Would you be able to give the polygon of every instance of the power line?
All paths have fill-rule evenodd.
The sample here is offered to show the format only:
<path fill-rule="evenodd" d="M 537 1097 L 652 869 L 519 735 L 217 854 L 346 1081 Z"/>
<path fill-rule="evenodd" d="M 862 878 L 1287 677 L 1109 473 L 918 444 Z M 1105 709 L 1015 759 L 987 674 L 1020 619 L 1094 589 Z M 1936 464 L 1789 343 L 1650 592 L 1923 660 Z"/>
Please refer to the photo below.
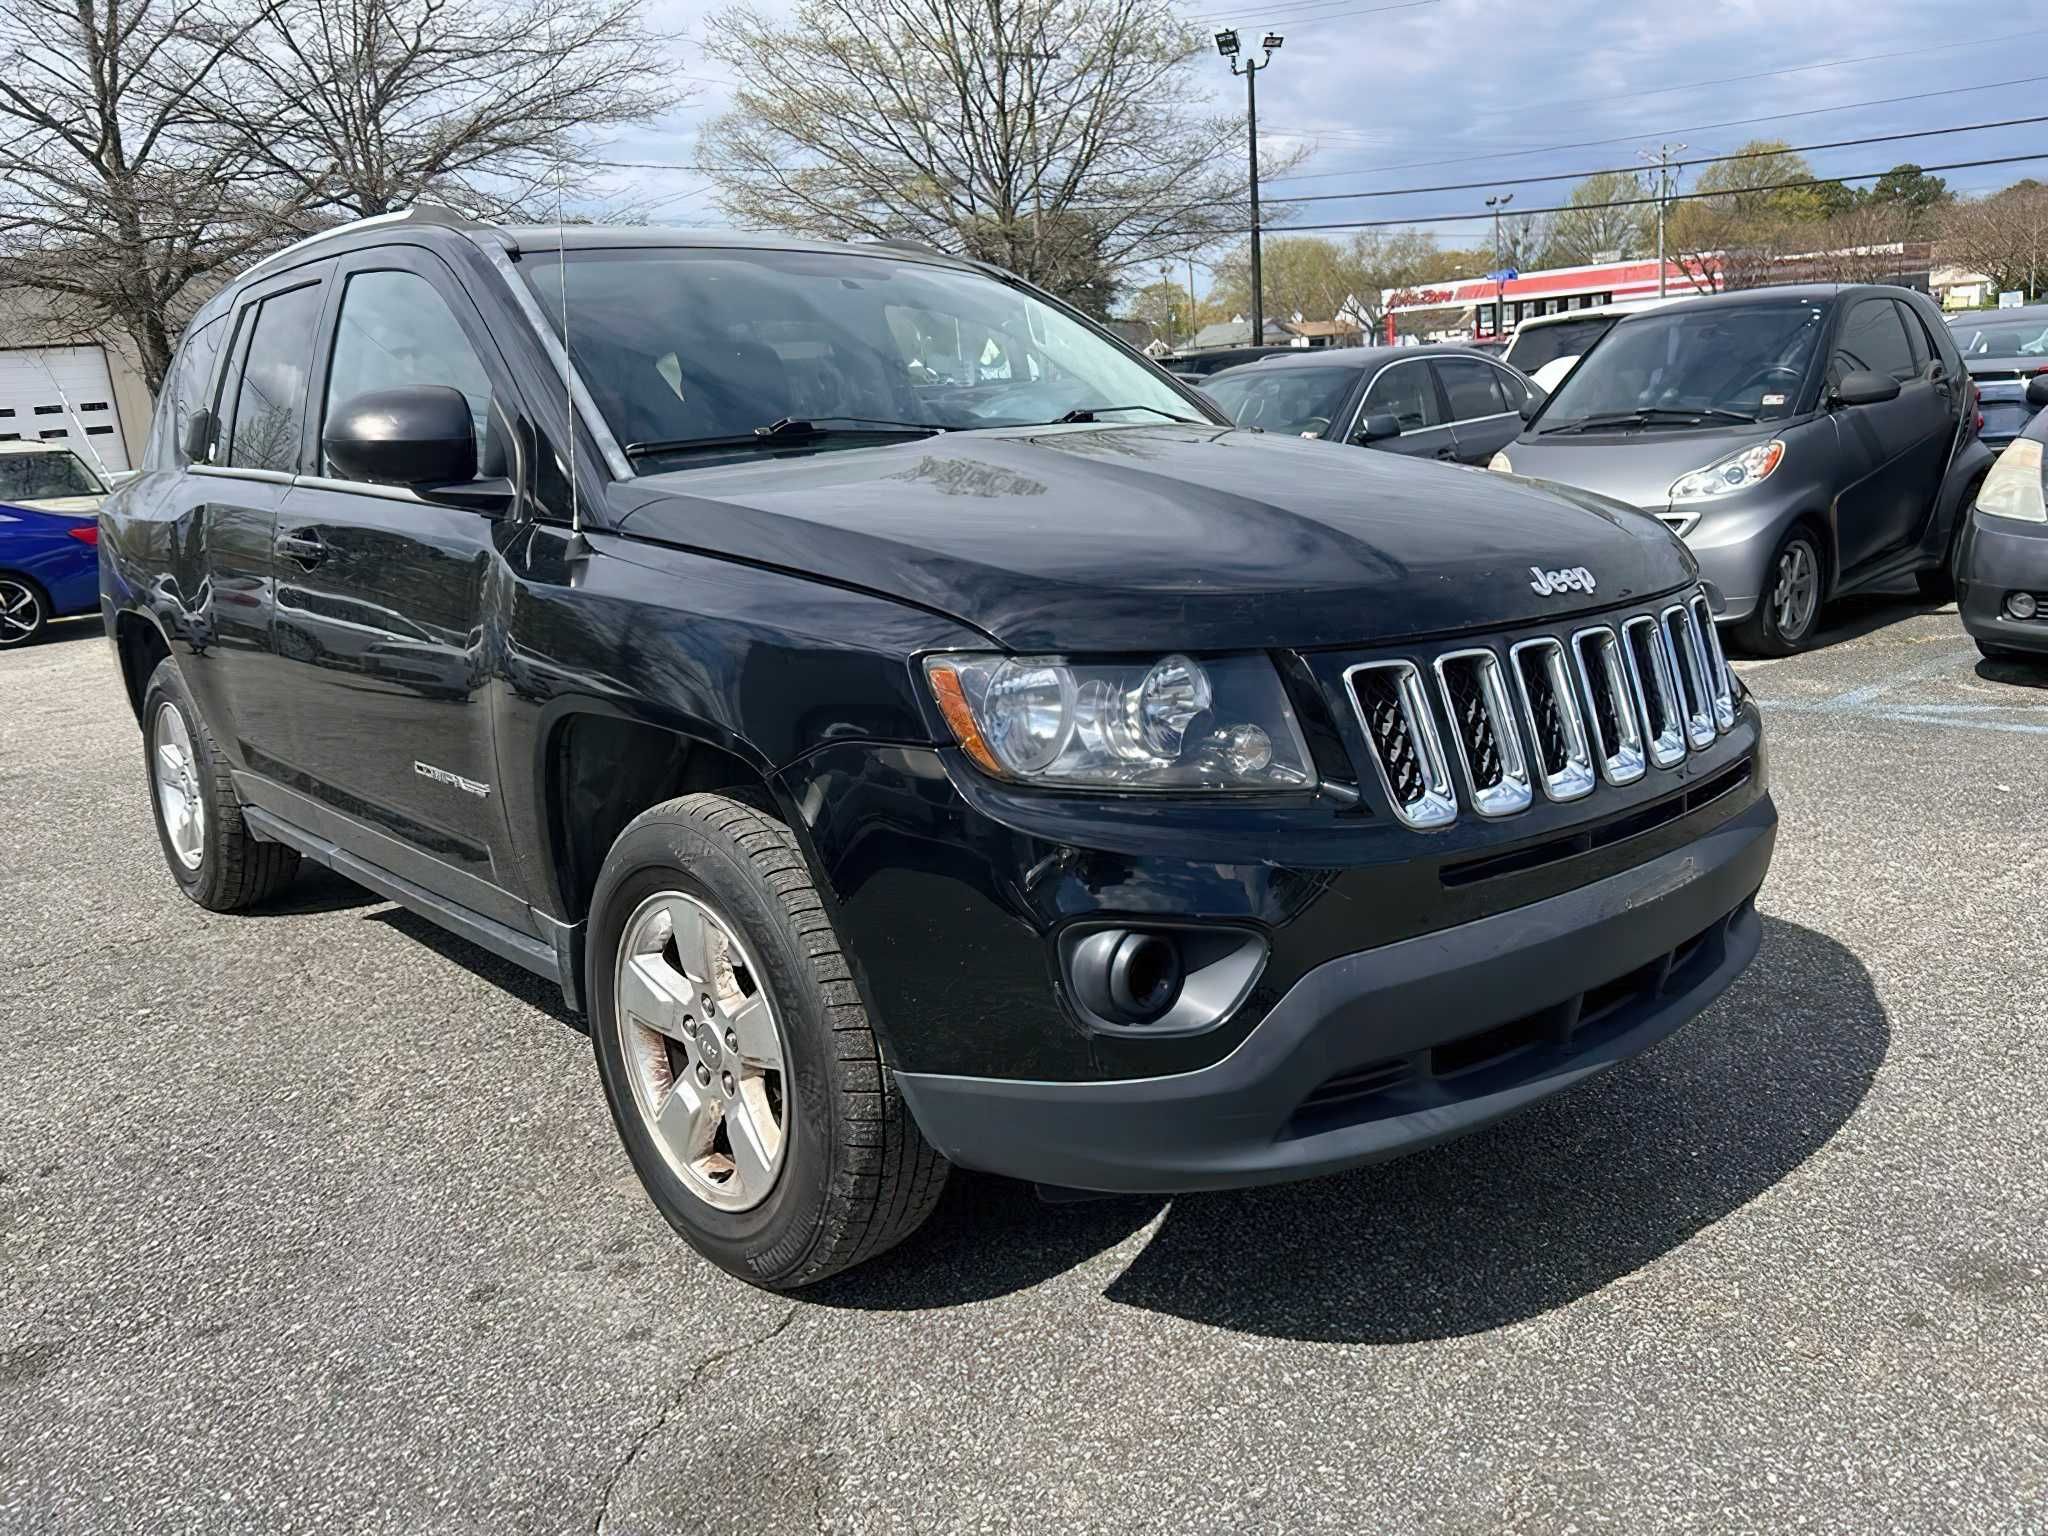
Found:
<path fill-rule="evenodd" d="M 1717 198 L 1726 198 L 1825 185 L 1878 180 L 1889 170 L 1797 179 L 1743 188 L 1674 194 L 1665 203 Z M 1489 211 L 1470 213 L 1455 213 L 1374 220 L 1285 226 L 1288 234 L 1485 221 L 1493 216 Z M 1923 174 L 2048 161 L 2048 152 L 2033 154 L 1998 157 L 1923 166 Z M 1647 206 L 1660 201 L 1653 196 L 1584 204 L 1523 209 L 1524 214 L 1549 214 Z"/>
<path fill-rule="evenodd" d="M 1395 170 L 1429 168 L 1531 156 L 1638 141 L 1646 137 L 1661 138 L 1671 134 L 1702 133 L 1882 106 L 1887 106 L 2019 85 L 2048 82 L 2048 75 L 2044 75 L 1843 104 L 1833 106 L 1706 124 L 1617 135 L 1609 138 L 1460 157 L 1405 162 L 1316 173 L 1295 173 L 1268 178 L 1274 181 L 1328 179 L 1339 176 L 1364 175 Z"/>
<path fill-rule="evenodd" d="M 2048 114 L 1884 135 L 1876 135 L 1768 150 L 1747 150 L 1729 154 L 1670 161 L 1671 170 L 1877 144 L 2048 123 Z M 1276 197 L 1275 201 L 1296 204 L 1474 190 L 1489 190 L 1499 187 L 1582 180 L 1601 175 L 1635 174 L 1634 165 L 1567 172 L 1491 178 L 1482 181 L 1348 192 Z M 1179 204 L 1183 207 L 1231 206 L 1237 199 L 1216 199 Z"/>
<path fill-rule="evenodd" d="M 1259 26 L 1273 20 L 1283 25 L 1338 19 L 1345 17 L 1421 8 L 1437 4 L 1440 0 L 1401 0 L 1401 3 L 1382 5 L 1330 15 L 1309 15 L 1297 14 L 1322 6 L 1347 3 L 1347 0 L 1282 0 L 1281 4 L 1256 7 L 1256 14 L 1261 18 Z M 1191 16 L 1185 19 L 1196 25 L 1230 21 L 1253 13 L 1253 8 L 1248 6 L 1244 11 Z"/>
<path fill-rule="evenodd" d="M 1921 56 L 1933 52 L 1987 46 L 2008 41 L 2048 35 L 2048 28 L 2031 30 L 1989 38 L 1974 38 L 1887 53 L 1825 61 L 1747 74 L 1604 96 L 1517 104 L 1473 114 L 1477 116 L 1491 116 L 1585 105 L 1604 105 L 1612 102 L 1810 72 L 1858 64 Z M 1347 133 L 1362 133 L 1368 130 L 1341 130 Z M 1274 132 L 1286 131 L 1276 126 Z"/>

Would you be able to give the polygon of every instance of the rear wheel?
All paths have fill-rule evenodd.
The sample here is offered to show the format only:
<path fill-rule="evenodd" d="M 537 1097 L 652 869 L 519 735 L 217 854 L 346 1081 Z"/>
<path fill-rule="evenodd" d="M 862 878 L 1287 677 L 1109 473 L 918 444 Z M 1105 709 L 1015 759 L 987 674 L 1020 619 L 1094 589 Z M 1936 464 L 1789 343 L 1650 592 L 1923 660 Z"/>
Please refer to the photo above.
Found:
<path fill-rule="evenodd" d="M 48 620 L 48 605 L 39 587 L 24 577 L 0 574 L 0 650 L 30 644 L 42 634 Z"/>
<path fill-rule="evenodd" d="M 1803 526 L 1788 533 L 1772 557 L 1755 612 L 1735 630 L 1738 642 L 1746 651 L 1767 656 L 1789 655 L 1804 648 L 1817 628 L 1821 607 L 1825 568 L 1817 539 Z"/>
<path fill-rule="evenodd" d="M 726 795 L 698 793 L 645 811 L 618 837 L 599 877 L 590 917 L 588 992 L 598 1068 L 621 1140 L 652 1201 L 675 1230 L 715 1264 L 757 1285 L 782 1291 L 815 1282 L 892 1247 L 926 1220 L 943 1187 L 948 1166 L 920 1135 L 882 1058 L 838 939 L 789 829 L 760 805 Z"/>
<path fill-rule="evenodd" d="M 145 695 L 142 716 L 150 797 L 167 866 L 185 895 L 213 912 L 238 910 L 266 899 L 290 883 L 299 868 L 298 851 L 281 844 L 259 841 L 247 830 L 229 774 L 229 766 L 200 715 L 173 660 L 165 658 L 152 673 Z"/>

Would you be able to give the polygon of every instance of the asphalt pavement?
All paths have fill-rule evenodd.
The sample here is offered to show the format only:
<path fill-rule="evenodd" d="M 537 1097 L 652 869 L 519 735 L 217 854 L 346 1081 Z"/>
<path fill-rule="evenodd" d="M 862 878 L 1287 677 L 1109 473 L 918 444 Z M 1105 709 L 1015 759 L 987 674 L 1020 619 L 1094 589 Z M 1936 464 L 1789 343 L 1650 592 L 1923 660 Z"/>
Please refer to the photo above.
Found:
<path fill-rule="evenodd" d="M 1493 1130 L 1393 1165 L 1257 1193 L 1046 1207 L 1020 1185 L 957 1177 L 935 1221 L 893 1255 L 793 1300 L 761 1295 L 696 1259 L 645 1202 L 610 1128 L 585 1037 L 549 987 L 322 872 L 258 915 L 210 916 L 176 894 L 150 828 L 139 735 L 94 622 L 0 661 L 0 1532 L 448 1532 L 2044 1532 L 2048 1510 L 2048 670 L 1981 663 L 1952 611 L 1900 598 L 1851 603 L 1814 654 L 1742 668 L 1765 703 L 1782 831 L 1759 960 L 1721 1003 L 1649 1054 Z"/>

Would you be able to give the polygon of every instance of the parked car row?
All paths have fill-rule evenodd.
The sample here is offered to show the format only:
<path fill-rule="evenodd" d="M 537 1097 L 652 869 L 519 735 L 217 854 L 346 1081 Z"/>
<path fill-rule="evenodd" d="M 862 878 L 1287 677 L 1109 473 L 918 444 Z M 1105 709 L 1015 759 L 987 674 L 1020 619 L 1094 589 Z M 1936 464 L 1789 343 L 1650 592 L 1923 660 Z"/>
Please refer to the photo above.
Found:
<path fill-rule="evenodd" d="M 1590 491 L 1661 520 L 1686 543 L 1721 597 L 1720 618 L 1744 649 L 1785 655 L 1811 641 L 1826 602 L 1910 575 L 1932 597 L 1950 594 L 1967 512 L 1995 457 L 2026 421 L 2023 378 L 2048 367 L 2048 312 L 2020 312 L 1954 332 L 1926 296 L 1891 286 L 1814 284 L 1654 302 L 1527 322 L 1507 355 L 1533 365 L 1552 388 L 1511 366 L 1453 348 L 1273 356 L 1212 376 L 1205 387 L 1242 425 L 1469 463 Z M 2009 390 L 2011 401 L 1979 406 L 1989 388 Z M 1498 451 L 1474 455 L 1480 441 L 1498 442 Z"/>

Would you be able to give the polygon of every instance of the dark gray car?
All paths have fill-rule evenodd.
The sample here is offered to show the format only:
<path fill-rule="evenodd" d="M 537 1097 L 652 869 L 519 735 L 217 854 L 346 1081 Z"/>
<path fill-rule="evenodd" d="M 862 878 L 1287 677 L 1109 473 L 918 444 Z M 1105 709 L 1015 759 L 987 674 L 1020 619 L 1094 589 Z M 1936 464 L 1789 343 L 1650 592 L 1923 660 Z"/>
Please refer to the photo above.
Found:
<path fill-rule="evenodd" d="M 1971 376 L 1981 392 L 1982 439 L 1995 454 L 2023 433 L 2037 409 L 2026 398 L 2028 381 L 2048 372 L 2048 304 L 2010 309 L 1976 312 L 1951 316 L 1948 323 Z"/>
<path fill-rule="evenodd" d="M 1520 431 L 1523 411 L 1541 400 L 1541 392 L 1518 371 L 1471 349 L 1370 347 L 1283 352 L 1212 376 L 1202 387 L 1241 426 L 1483 466 Z"/>
<path fill-rule="evenodd" d="M 1956 343 L 1929 299 L 1899 287 L 1806 285 L 1712 296 L 1625 317 L 1596 345 L 1492 467 L 1591 490 L 1663 519 L 1687 543 L 1726 601 L 1722 617 L 1746 649 L 1782 655 L 1809 642 L 1826 600 L 1911 574 L 1930 595 L 1947 595 L 1960 514 L 1992 461 L 1977 435 L 1973 397 Z"/>

